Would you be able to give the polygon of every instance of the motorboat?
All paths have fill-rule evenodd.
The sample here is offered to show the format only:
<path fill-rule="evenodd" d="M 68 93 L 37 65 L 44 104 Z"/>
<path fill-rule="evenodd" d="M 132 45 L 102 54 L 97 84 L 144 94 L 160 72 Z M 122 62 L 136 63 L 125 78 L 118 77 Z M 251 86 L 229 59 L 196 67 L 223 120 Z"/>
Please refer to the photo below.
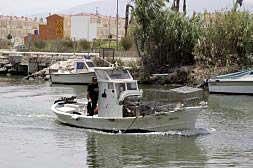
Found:
<path fill-rule="evenodd" d="M 165 132 L 171 130 L 189 130 L 194 129 L 196 120 L 199 113 L 207 108 L 207 104 L 203 102 L 195 106 L 186 106 L 182 104 L 174 104 L 156 105 L 146 104 L 141 102 L 143 91 L 138 86 L 137 81 L 133 79 L 133 78 L 127 69 L 121 68 L 121 69 L 113 67 L 97 67 L 94 69 L 97 77 L 99 90 L 98 105 L 98 114 L 92 116 L 88 116 L 87 109 L 87 100 L 72 98 L 64 98 L 57 100 L 51 108 L 56 115 L 59 122 L 73 126 L 99 130 L 117 132 L 117 131 L 126 132 L 140 131 L 141 132 Z"/>
<path fill-rule="evenodd" d="M 245 70 L 247 71 L 243 71 L 232 73 L 231 73 L 224 75 L 217 76 L 208 80 L 208 84 L 209 92 L 212 93 L 239 94 L 253 94 L 253 71 L 249 70 Z"/>
<path fill-rule="evenodd" d="M 95 66 L 93 62 L 90 58 L 81 58 L 83 59 L 79 59 L 69 60 L 73 65 L 70 66 L 70 68 L 66 67 L 67 65 L 63 67 L 64 66 L 58 66 L 58 67 L 55 72 L 53 69 L 49 69 L 50 78 L 52 83 L 55 84 L 87 84 L 92 83 L 92 78 L 95 76 L 94 67 Z"/>

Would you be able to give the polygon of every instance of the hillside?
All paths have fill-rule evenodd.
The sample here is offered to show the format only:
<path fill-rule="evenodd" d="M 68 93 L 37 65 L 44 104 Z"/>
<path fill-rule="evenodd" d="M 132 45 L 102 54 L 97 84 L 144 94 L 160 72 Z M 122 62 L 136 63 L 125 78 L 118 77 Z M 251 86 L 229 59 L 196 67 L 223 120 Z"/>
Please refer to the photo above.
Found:
<path fill-rule="evenodd" d="M 99 14 L 110 16 L 116 16 L 116 0 L 98 0 L 98 1 L 86 4 L 80 5 L 77 6 L 72 8 L 61 11 L 60 13 L 69 14 L 73 14 L 85 12 L 83 13 L 96 13 L 96 9 Z M 119 16 L 124 16 L 125 14 L 125 9 L 126 5 L 129 0 L 119 0 Z"/>

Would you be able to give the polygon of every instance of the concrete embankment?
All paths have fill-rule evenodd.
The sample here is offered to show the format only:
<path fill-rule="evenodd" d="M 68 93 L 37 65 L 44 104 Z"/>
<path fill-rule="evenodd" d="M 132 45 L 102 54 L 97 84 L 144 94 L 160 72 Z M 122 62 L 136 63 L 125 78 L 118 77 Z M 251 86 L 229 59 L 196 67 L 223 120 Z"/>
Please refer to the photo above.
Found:
<path fill-rule="evenodd" d="M 0 51 L 0 71 L 3 73 L 7 73 L 19 75 L 29 75 L 37 72 L 43 69 L 48 67 L 56 62 L 76 58 L 83 57 L 83 56 L 88 54 L 97 56 L 100 54 L 96 53 L 62 53 L 42 52 L 25 52 L 5 51 Z"/>

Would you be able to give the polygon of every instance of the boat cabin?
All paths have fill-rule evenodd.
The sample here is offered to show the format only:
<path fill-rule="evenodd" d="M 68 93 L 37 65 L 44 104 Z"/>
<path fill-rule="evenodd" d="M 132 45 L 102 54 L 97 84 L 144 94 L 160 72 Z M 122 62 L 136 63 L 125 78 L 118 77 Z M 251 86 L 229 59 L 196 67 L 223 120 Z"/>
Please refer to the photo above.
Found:
<path fill-rule="evenodd" d="M 118 69 L 111 67 L 97 67 L 94 69 L 96 74 L 99 88 L 98 109 L 98 117 L 119 118 L 125 117 L 123 115 L 123 102 L 126 98 L 133 97 L 140 97 L 142 96 L 142 92 L 138 87 L 137 81 L 133 79 L 133 78 L 127 69 Z"/>

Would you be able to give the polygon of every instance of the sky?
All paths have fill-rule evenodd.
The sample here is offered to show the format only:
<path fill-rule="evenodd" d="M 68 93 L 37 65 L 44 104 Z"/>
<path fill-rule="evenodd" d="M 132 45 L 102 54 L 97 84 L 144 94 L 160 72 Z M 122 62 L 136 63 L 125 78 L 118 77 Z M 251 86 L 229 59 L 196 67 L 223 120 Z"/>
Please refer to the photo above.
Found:
<path fill-rule="evenodd" d="M 67 9 L 72 8 L 79 5 L 98 1 L 107 1 L 105 0 L 0 0 L 0 15 L 7 15 L 26 16 L 30 16 L 34 14 L 41 13 L 53 13 Z M 218 11 L 231 8 L 234 0 L 187 0 L 188 4 L 187 3 L 189 13 L 193 12 L 194 11 L 198 12 L 202 12 L 206 10 L 209 11 L 213 11 L 218 10 Z M 244 0 L 244 4 L 242 8 L 243 9 L 249 10 L 253 11 L 253 0 Z M 110 8 L 110 4 L 108 4 L 108 5 L 103 8 Z M 119 0 L 120 3 L 121 0 Z"/>

